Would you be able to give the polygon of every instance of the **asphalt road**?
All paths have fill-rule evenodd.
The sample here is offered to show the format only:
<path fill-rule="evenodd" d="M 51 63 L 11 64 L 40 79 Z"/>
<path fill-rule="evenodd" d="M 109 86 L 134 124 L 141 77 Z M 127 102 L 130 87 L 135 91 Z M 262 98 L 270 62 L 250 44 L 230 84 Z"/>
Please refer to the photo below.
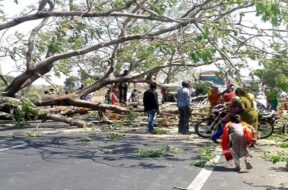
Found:
<path fill-rule="evenodd" d="M 106 189 L 129 190 L 163 190 L 172 189 L 174 186 L 187 187 L 192 180 L 199 172 L 201 168 L 190 167 L 191 160 L 196 159 L 199 147 L 188 143 L 178 142 L 178 140 L 166 140 L 147 137 L 130 136 L 119 142 L 116 142 L 107 140 L 105 135 L 102 136 L 90 134 L 91 142 L 82 143 L 80 138 L 87 135 L 70 135 L 58 136 L 56 135 L 31 139 L 18 137 L 14 138 L 1 137 L 1 149 L 18 145 L 25 144 L 21 147 L 0 152 L 0 189 L 7 190 L 37 190 L 42 189 L 53 190 L 57 189 L 61 190 L 96 189 L 102 190 Z M 168 144 L 183 149 L 185 153 L 174 156 L 169 156 L 157 159 L 149 158 L 141 158 L 136 156 L 135 151 L 140 147 L 159 148 Z"/>
<path fill-rule="evenodd" d="M 196 143 L 197 137 L 192 135 L 189 139 L 185 136 L 172 138 L 163 138 L 151 135 L 127 135 L 122 141 L 111 141 L 107 139 L 107 134 L 92 133 L 86 134 L 63 134 L 45 135 L 44 137 L 30 138 L 23 136 L 17 136 L 13 138 L 9 135 L 10 131 L 0 131 L 0 190 L 7 190 L 104 190 L 169 190 L 175 187 L 187 188 L 192 181 L 198 176 L 202 168 L 195 167 L 190 165 L 192 161 L 198 159 L 198 151 L 209 145 L 208 142 Z M 255 163 L 255 169 L 247 174 L 238 174 L 230 168 L 226 167 L 225 162 L 222 157 L 219 162 L 215 167 L 210 177 L 204 183 L 203 190 L 244 189 L 288 189 L 285 183 L 288 178 L 287 171 L 282 171 L 277 169 L 273 170 L 273 164 L 268 166 L 268 162 L 260 161 L 258 157 L 254 157 L 252 161 Z M 139 148 L 159 148 L 167 145 L 172 145 L 183 150 L 182 154 L 171 155 L 161 158 L 142 158 L 136 156 L 135 151 Z M 81 138 L 89 136 L 92 142 L 82 142 Z M 18 146 L 18 147 L 10 149 L 5 148 Z"/>

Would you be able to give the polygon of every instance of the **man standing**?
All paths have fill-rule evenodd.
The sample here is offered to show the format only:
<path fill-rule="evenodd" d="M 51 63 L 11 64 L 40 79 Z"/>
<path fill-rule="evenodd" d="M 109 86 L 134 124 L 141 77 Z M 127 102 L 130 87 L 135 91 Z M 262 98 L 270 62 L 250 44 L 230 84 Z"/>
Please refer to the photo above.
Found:
<path fill-rule="evenodd" d="M 189 134 L 189 119 L 191 112 L 191 107 L 190 109 L 191 103 L 191 94 L 190 89 L 189 91 L 190 86 L 188 81 L 183 81 L 182 84 L 182 88 L 180 88 L 177 92 L 177 106 L 180 114 L 180 118 L 178 128 L 178 133 L 183 134 Z"/>
<path fill-rule="evenodd" d="M 159 109 L 158 96 L 157 91 L 156 93 L 157 84 L 154 82 L 153 82 L 149 84 L 150 88 L 150 89 L 144 92 L 143 101 L 144 107 L 144 111 L 147 113 L 148 117 L 148 131 L 149 133 L 153 133 L 153 126 L 156 113 L 160 113 Z"/>
<path fill-rule="evenodd" d="M 119 94 L 119 99 L 120 103 L 125 104 L 127 103 L 127 98 L 128 84 L 126 82 L 122 82 L 118 84 Z M 129 71 L 128 70 L 124 70 L 124 71 L 120 76 L 120 77 L 124 77 L 128 75 L 129 73 Z"/>

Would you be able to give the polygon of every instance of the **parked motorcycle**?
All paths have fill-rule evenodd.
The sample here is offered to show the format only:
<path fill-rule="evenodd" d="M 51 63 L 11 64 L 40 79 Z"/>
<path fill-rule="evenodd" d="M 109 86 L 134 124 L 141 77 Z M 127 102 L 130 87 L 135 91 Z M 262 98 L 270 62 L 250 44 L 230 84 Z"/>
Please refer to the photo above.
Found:
<path fill-rule="evenodd" d="M 221 122 L 223 118 L 228 114 L 227 106 L 220 104 L 213 108 L 209 117 L 203 119 L 194 126 L 196 134 L 197 134 L 201 137 L 206 138 L 211 138 L 212 135 L 215 134 L 218 129 L 221 128 Z M 276 114 L 274 113 L 276 112 L 264 110 L 266 111 L 260 111 L 259 114 L 258 122 L 259 126 L 258 127 L 258 132 L 261 140 L 268 137 L 271 136 L 274 131 L 274 126 L 277 121 Z"/>

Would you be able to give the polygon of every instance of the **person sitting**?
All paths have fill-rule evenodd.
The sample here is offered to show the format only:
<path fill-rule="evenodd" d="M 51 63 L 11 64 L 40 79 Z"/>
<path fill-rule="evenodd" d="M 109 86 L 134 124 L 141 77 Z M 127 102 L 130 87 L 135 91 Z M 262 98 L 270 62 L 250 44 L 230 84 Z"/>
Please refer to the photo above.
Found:
<path fill-rule="evenodd" d="M 213 84 L 212 87 L 212 88 L 208 96 L 208 99 L 210 103 L 210 113 L 212 109 L 217 105 L 221 103 L 221 93 L 219 91 L 218 87 Z"/>
<path fill-rule="evenodd" d="M 236 96 L 235 91 L 235 86 L 231 85 L 227 87 L 227 89 L 223 96 L 223 100 L 225 104 L 230 104 L 235 96 Z"/>

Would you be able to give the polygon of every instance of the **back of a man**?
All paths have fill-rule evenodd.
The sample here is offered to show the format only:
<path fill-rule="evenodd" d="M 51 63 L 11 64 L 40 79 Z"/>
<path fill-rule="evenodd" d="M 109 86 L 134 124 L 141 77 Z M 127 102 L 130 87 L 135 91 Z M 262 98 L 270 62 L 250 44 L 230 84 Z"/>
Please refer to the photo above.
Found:
<path fill-rule="evenodd" d="M 159 106 L 158 99 L 158 95 L 156 91 L 157 86 L 155 82 L 151 83 L 149 87 L 151 87 L 146 91 L 145 92 L 143 97 L 144 111 L 147 113 L 148 117 L 148 130 L 146 130 L 150 133 L 153 133 L 153 126 L 156 113 L 159 113 Z"/>
<path fill-rule="evenodd" d="M 180 115 L 179 123 L 178 128 L 178 133 L 183 134 L 189 134 L 189 119 L 191 112 L 191 107 L 190 109 L 191 103 L 191 97 L 190 86 L 188 82 L 187 81 L 183 81 L 182 84 L 182 88 L 180 88 L 177 92 L 177 105 Z"/>

